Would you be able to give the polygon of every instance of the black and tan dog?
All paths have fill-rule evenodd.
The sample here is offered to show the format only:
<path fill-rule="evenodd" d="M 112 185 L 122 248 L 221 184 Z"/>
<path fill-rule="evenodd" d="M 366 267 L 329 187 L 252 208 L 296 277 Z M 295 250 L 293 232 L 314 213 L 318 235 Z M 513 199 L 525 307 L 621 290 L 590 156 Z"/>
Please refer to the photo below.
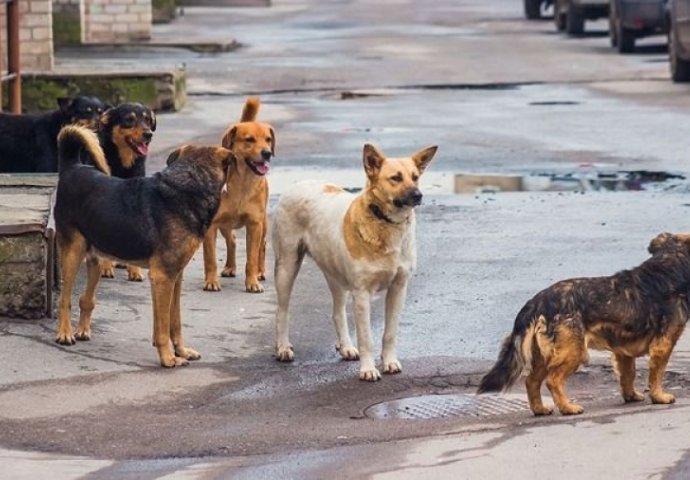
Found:
<path fill-rule="evenodd" d="M 228 189 L 223 195 L 218 213 L 203 243 L 204 268 L 205 274 L 204 291 L 220 291 L 216 260 L 216 246 L 217 232 L 220 231 L 226 241 L 227 255 L 225 266 L 221 273 L 222 277 L 234 277 L 237 271 L 236 260 L 236 238 L 233 230 L 246 227 L 246 251 L 245 286 L 246 292 L 259 293 L 264 291 L 260 281 L 265 280 L 266 274 L 265 262 L 266 240 L 268 226 L 267 207 L 269 191 L 267 178 L 270 162 L 275 153 L 275 133 L 271 125 L 257 121 L 260 102 L 258 98 L 250 98 L 245 101 L 240 121 L 231 125 L 223 135 L 222 146 L 231 150 L 237 160 L 237 168 L 228 179 Z"/>
<path fill-rule="evenodd" d="M 109 170 L 95 133 L 81 127 L 67 126 L 59 135 L 60 172 L 54 214 L 62 277 L 62 287 L 59 304 L 59 319 L 56 341 L 69 346 L 77 340 L 89 340 L 91 335 L 91 315 L 95 305 L 95 292 L 100 276 L 98 257 L 105 256 L 149 269 L 153 309 L 153 342 L 158 351 L 161 366 L 172 367 L 200 358 L 200 354 L 184 345 L 181 329 L 180 297 L 183 270 L 200 244 L 217 210 L 228 173 L 236 165 L 231 152 L 221 147 L 182 147 L 171 154 L 166 169 L 150 177 L 127 179 L 115 178 L 103 173 Z M 79 325 L 74 332 L 70 318 L 71 295 L 78 269 L 85 257 L 87 268 L 87 285 L 79 301 L 80 311 Z"/>
<path fill-rule="evenodd" d="M 94 97 L 80 96 L 73 98 L 62 97 L 57 99 L 58 109 L 49 113 L 23 115 L 0 113 L 0 172 L 12 173 L 17 172 L 57 172 L 58 163 L 57 156 L 57 136 L 62 127 L 69 124 L 76 124 L 96 129 L 101 115 L 109 106 Z"/>
<path fill-rule="evenodd" d="M 531 410 L 536 415 L 548 415 L 553 411 L 542 403 L 540 388 L 544 380 L 560 412 L 565 415 L 582 413 L 584 408 L 570 402 L 565 391 L 565 382 L 588 357 L 587 348 L 611 351 L 624 402 L 642 401 L 645 396 L 634 388 L 636 357 L 649 355 L 649 393 L 653 404 L 672 404 L 676 398 L 662 389 L 663 376 L 672 351 L 688 320 L 690 284 L 690 234 L 673 235 L 664 232 L 652 240 L 648 249 L 652 257 L 634 269 L 622 271 L 609 277 L 580 278 L 561 281 L 538 293 L 518 313 L 512 333 L 504 341 L 497 363 L 481 381 L 478 393 L 506 390 L 517 380 L 523 370 L 527 370 L 526 387 Z"/>
<path fill-rule="evenodd" d="M 146 173 L 145 165 L 149 150 L 149 146 L 156 128 L 156 117 L 152 110 L 139 103 L 123 103 L 106 111 L 100 118 L 99 127 L 99 139 L 112 176 L 126 178 L 144 177 Z M 101 259 L 101 276 L 107 278 L 114 278 L 114 263 L 109 260 Z M 132 281 L 143 281 L 144 275 L 139 267 L 132 265 L 127 265 L 128 279 Z"/>

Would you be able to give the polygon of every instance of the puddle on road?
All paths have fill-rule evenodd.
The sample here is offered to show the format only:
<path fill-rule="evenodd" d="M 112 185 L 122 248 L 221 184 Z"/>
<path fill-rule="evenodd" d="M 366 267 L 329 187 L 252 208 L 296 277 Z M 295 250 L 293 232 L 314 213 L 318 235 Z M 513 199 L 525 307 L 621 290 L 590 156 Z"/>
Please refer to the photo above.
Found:
<path fill-rule="evenodd" d="M 634 171 L 600 170 L 585 166 L 574 171 L 519 173 L 479 173 L 427 172 L 422 176 L 420 187 L 425 194 L 468 194 L 510 192 L 619 191 L 667 190 L 675 187 L 684 182 L 685 176 L 661 171 Z M 270 178 L 270 189 L 272 194 L 282 194 L 293 184 L 307 179 L 336 184 L 351 192 L 360 192 L 366 181 L 363 172 L 357 169 L 311 170 L 306 174 L 303 168 L 279 168 Z"/>

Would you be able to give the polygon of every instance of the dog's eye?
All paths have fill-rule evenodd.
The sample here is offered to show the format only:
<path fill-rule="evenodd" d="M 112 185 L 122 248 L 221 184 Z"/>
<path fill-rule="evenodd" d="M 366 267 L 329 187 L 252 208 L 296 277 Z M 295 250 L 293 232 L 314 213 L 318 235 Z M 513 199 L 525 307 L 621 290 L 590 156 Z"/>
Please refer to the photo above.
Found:
<path fill-rule="evenodd" d="M 402 181 L 403 179 L 402 175 L 399 173 L 395 175 L 391 177 L 390 176 L 390 180 L 395 183 L 398 183 Z"/>
<path fill-rule="evenodd" d="M 248 137 L 244 140 L 248 143 L 255 143 L 255 139 L 252 137 Z"/>
<path fill-rule="evenodd" d="M 86 110 L 87 113 L 90 113 L 94 110 L 90 107 L 87 107 Z"/>
<path fill-rule="evenodd" d="M 102 108 L 98 108 L 96 109 L 97 113 L 102 113 L 103 111 L 103 109 Z"/>
<path fill-rule="evenodd" d="M 412 180 L 415 182 L 417 182 L 419 178 L 419 176 L 415 174 L 412 175 Z"/>

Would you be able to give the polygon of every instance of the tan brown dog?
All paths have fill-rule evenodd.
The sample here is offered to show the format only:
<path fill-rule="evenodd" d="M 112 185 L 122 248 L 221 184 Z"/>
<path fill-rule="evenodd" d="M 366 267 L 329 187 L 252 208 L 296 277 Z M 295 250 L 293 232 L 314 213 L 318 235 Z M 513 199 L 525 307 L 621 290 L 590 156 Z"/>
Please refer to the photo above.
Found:
<path fill-rule="evenodd" d="M 526 389 L 531 410 L 536 416 L 552 414 L 552 409 L 542 403 L 540 388 L 544 381 L 562 415 L 582 414 L 584 408 L 571 402 L 565 390 L 566 381 L 588 357 L 587 348 L 610 351 L 619 380 L 621 393 L 625 402 L 638 402 L 644 400 L 644 394 L 635 389 L 636 357 L 649 355 L 649 396 L 654 404 L 669 404 L 675 401 L 674 396 L 663 390 L 663 376 L 674 346 L 685 328 L 690 310 L 688 295 L 690 288 L 690 235 L 662 233 L 653 239 L 648 248 L 651 258 L 635 268 L 619 272 L 611 276 L 569 279 L 558 282 L 538 293 L 523 306 L 516 318 L 512 332 L 504 341 L 496 364 L 481 380 L 478 393 L 506 390 L 526 371 Z"/>
<path fill-rule="evenodd" d="M 200 358 L 200 354 L 183 343 L 180 300 L 183 271 L 202 241 L 220 203 L 220 194 L 227 180 L 228 171 L 234 168 L 235 162 L 231 152 L 221 147 L 180 147 L 168 157 L 168 168 L 150 177 L 125 179 L 109 176 L 109 169 L 95 133 L 83 127 L 71 126 L 63 129 L 58 138 L 60 171 L 54 211 L 62 279 L 56 342 L 70 346 L 77 340 L 89 340 L 91 336 L 91 317 L 95 304 L 95 292 L 100 276 L 98 256 L 125 261 L 129 264 L 149 269 L 153 310 L 153 339 L 162 367 L 173 367 Z M 79 301 L 80 313 L 79 324 L 75 331 L 71 324 L 71 296 L 78 270 L 85 257 L 88 283 Z"/>
<path fill-rule="evenodd" d="M 204 291 L 221 291 L 217 271 L 216 248 L 217 231 L 226 239 L 227 255 L 225 266 L 221 273 L 223 277 L 236 277 L 236 242 L 233 230 L 245 227 L 247 256 L 245 286 L 247 292 L 259 293 L 264 291 L 260 281 L 265 279 L 265 257 L 267 226 L 268 183 L 265 176 L 269 169 L 269 163 L 275 152 L 275 131 L 270 125 L 255 121 L 261 104 L 258 98 L 248 98 L 245 103 L 240 122 L 229 127 L 222 138 L 222 146 L 232 151 L 237 161 L 237 168 L 230 173 L 227 182 L 227 190 L 223 193 L 219 210 L 204 240 L 203 247 L 205 278 Z"/>

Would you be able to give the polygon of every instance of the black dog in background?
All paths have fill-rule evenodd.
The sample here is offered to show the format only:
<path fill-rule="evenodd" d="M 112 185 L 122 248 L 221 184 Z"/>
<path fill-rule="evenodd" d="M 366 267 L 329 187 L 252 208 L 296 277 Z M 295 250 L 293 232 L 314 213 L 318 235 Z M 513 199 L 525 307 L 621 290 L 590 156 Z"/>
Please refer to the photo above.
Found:
<path fill-rule="evenodd" d="M 57 136 L 62 127 L 69 124 L 77 124 L 93 129 L 97 129 L 99 119 L 102 113 L 111 107 L 95 97 L 80 96 L 73 98 L 57 98 L 58 109 L 49 113 L 20 115 L 16 114 L 0 113 L 0 172 L 8 173 L 25 172 L 57 172 L 58 167 L 57 158 Z"/>

